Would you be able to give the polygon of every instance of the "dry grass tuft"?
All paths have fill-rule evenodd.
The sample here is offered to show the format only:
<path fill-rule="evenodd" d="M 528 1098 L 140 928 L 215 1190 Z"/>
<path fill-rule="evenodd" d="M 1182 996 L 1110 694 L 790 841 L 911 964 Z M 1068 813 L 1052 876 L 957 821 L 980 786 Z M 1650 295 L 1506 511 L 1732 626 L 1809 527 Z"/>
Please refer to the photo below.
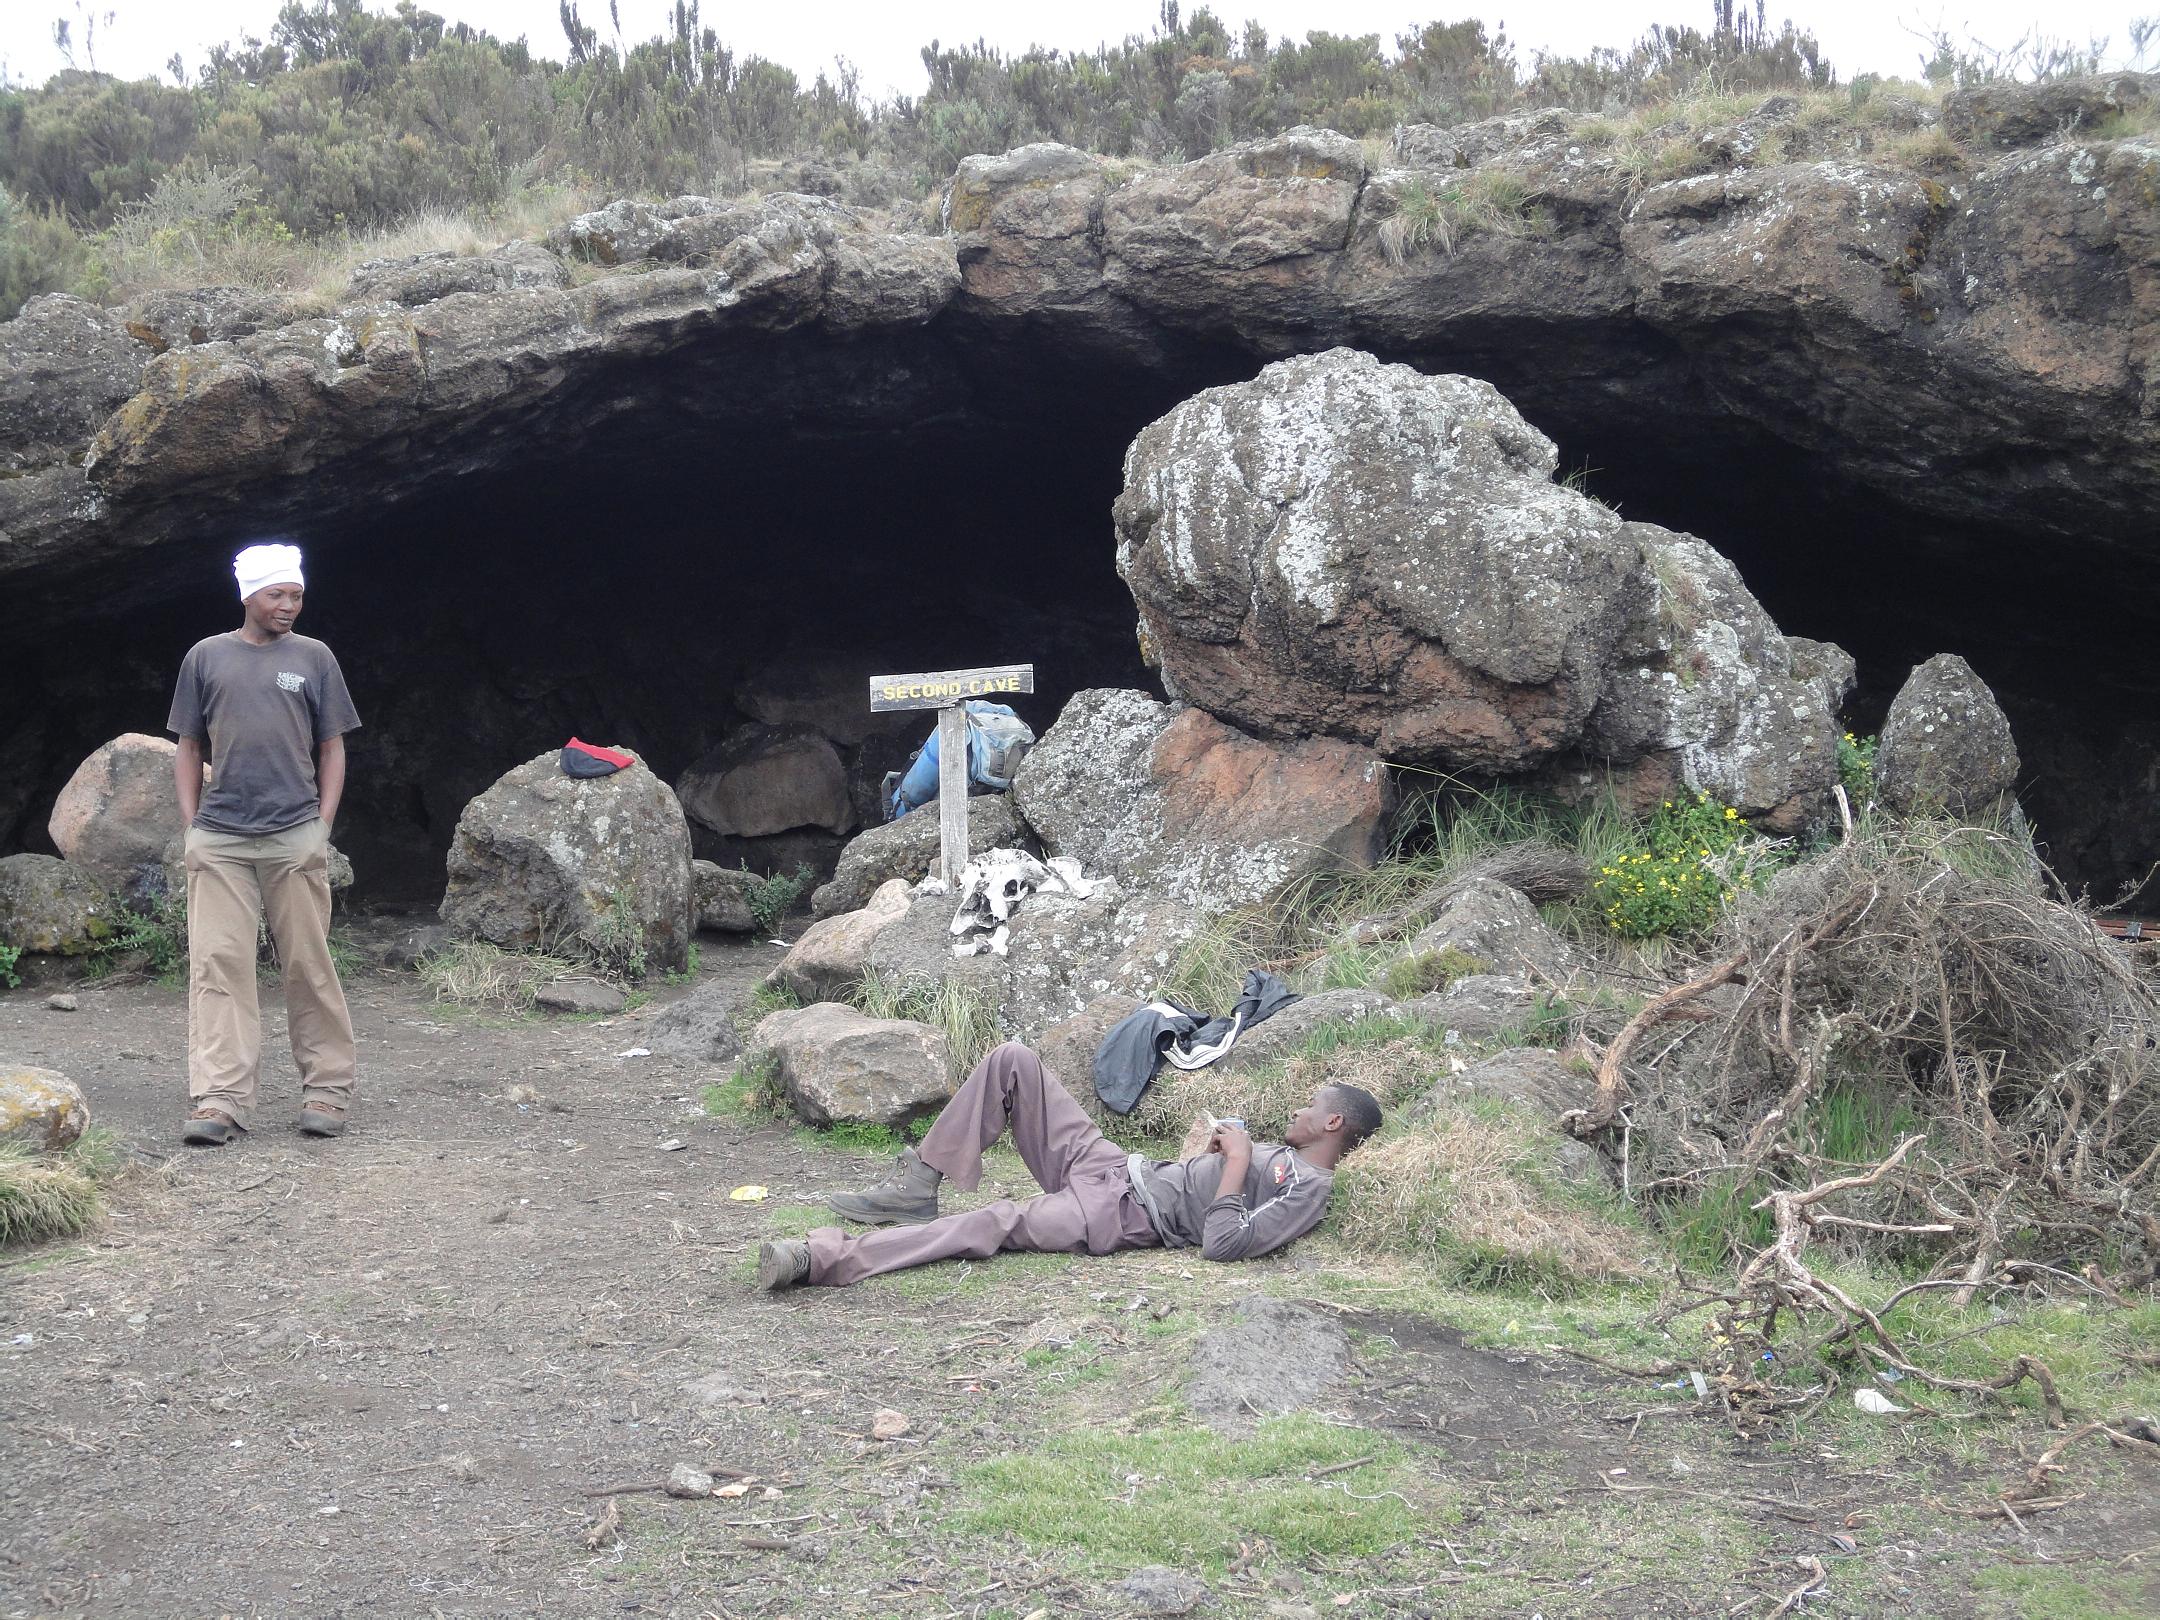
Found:
<path fill-rule="evenodd" d="M 1552 1152 L 1535 1125 L 1512 1116 L 1453 1111 L 1369 1143 L 1345 1160 L 1339 1172 L 1334 1203 L 1337 1230 L 1350 1245 L 1369 1253 L 1423 1257 L 1462 1281 L 1486 1284 L 1535 1283 L 1552 1286 L 1641 1275 L 1645 1238 L 1590 1202 L 1553 1189 L 1541 1164 Z"/>
<path fill-rule="evenodd" d="M 430 955 L 417 967 L 420 976 L 438 1002 L 476 1008 L 530 1010 L 539 986 L 552 979 L 580 971 L 579 966 L 562 957 L 539 953 L 511 952 L 481 940 L 460 940 Z"/>
<path fill-rule="evenodd" d="M 0 1146 L 0 1247 L 76 1235 L 94 1226 L 102 1211 L 103 1199 L 95 1168 L 71 1155 L 41 1155 L 19 1145 Z"/>

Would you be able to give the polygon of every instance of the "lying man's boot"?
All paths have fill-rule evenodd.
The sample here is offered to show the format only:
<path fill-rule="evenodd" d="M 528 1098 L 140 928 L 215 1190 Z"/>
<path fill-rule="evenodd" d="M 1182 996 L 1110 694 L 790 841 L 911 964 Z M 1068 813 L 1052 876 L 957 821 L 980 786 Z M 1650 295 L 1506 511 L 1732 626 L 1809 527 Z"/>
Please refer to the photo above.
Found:
<path fill-rule="evenodd" d="M 912 1146 L 899 1155 L 897 1174 L 861 1192 L 836 1194 L 828 1202 L 828 1207 L 844 1218 L 869 1225 L 921 1224 L 938 1218 L 938 1190 L 942 1174 L 921 1162 Z"/>
<path fill-rule="evenodd" d="M 797 1240 L 773 1240 L 761 1243 L 758 1260 L 757 1285 L 761 1291 L 776 1292 L 790 1288 L 804 1281 L 809 1272 L 810 1254 L 808 1243 Z"/>

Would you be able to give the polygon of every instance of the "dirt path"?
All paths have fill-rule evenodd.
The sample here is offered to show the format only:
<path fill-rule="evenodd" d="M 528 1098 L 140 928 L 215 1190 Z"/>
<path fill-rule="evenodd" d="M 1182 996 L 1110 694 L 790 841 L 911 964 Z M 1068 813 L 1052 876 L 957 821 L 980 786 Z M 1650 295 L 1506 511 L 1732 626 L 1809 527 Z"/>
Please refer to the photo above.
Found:
<path fill-rule="evenodd" d="M 1180 1465 L 1142 1447 L 1195 1432 L 1178 1396 L 1194 1338 L 1252 1290 L 1320 1300 L 1351 1329 L 1352 1361 L 1311 1432 L 1352 1455 L 1301 1480 L 1347 1515 L 1391 1495 L 1408 1513 L 1393 1545 L 1362 1557 L 1292 1557 L 1276 1544 L 1201 1547 L 1212 1614 L 1719 1615 L 1756 1592 L 1758 1617 L 1804 1578 L 1795 1557 L 1827 1555 L 1835 1574 L 1811 1614 L 2019 1614 L 2019 1602 L 1971 1587 L 1975 1569 L 2160 1543 L 2154 1502 L 2109 1489 L 2030 1533 L 1911 1511 L 1914 1492 L 1988 1477 L 1926 1458 L 1749 1457 L 1708 1422 L 1612 1423 L 1644 1393 L 1559 1361 L 1470 1350 L 1321 1241 L 1269 1264 L 1213 1269 L 1161 1252 L 1094 1261 L 1032 1256 L 771 1300 L 747 1285 L 758 1239 L 809 1225 L 820 1196 L 866 1166 L 787 1129 L 704 1116 L 698 1092 L 723 1076 L 662 1059 L 626 1058 L 647 1015 L 560 1023 L 445 1014 L 408 977 L 364 976 L 353 987 L 366 1090 L 355 1131 L 337 1143 L 303 1141 L 278 1017 L 264 1108 L 251 1135 L 224 1151 L 178 1149 L 184 1022 L 179 994 L 155 986 L 81 987 L 76 1014 L 46 1012 L 41 996 L 0 997 L 0 1052 L 71 1073 L 103 1122 L 144 1159 L 98 1235 L 10 1259 L 0 1274 L 0 1617 L 416 1616 L 1010 1616 L 1151 1612 L 1121 1581 L 1124 1526 Z M 582 1535 L 611 1488 L 657 1483 L 677 1461 L 759 1476 L 740 1497 L 687 1503 L 625 1489 L 621 1538 L 593 1549 Z M 2130 1614 L 2159 1594 L 2134 1564 L 2095 1590 Z M 985 1458 L 1047 1459 L 1048 1474 L 1025 1490 L 981 1473 Z M 747 980 L 763 954 L 708 949 L 707 976 Z M 1074 1472 L 1130 1455 L 1137 1471 L 1073 1492 Z M 867 1437 L 880 1407 L 907 1413 L 910 1433 L 886 1444 Z M 1856 1513 L 1862 1553 L 1841 1557 L 1827 1537 Z M 1000 1161 L 985 1194 L 1020 1191 L 1017 1161 Z M 1368 1490 L 1355 1486 L 1366 1453 L 1393 1471 Z M 728 1201 L 743 1182 L 771 1188 L 765 1204 Z"/>

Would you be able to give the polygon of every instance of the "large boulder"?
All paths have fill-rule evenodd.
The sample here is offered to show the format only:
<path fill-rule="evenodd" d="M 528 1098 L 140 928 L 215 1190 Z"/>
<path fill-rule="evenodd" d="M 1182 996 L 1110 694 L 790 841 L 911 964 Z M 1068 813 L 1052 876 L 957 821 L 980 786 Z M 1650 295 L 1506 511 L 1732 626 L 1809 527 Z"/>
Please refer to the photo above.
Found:
<path fill-rule="evenodd" d="M 1099 997 L 1115 992 L 1140 997 L 1149 993 L 1195 922 L 1189 905 L 1160 896 L 1131 894 L 1114 880 L 1104 880 L 1084 899 L 1062 893 L 1040 892 L 1027 897 L 1011 918 L 1007 953 L 954 957 L 951 927 L 957 903 L 951 895 L 929 894 L 917 897 L 905 914 L 880 932 L 868 956 L 868 968 L 901 983 L 957 986 L 980 999 L 993 1013 L 1000 1033 L 1031 1042 Z"/>
<path fill-rule="evenodd" d="M 813 922 L 768 977 L 768 983 L 790 990 L 801 1000 L 814 1002 L 840 996 L 860 982 L 878 936 L 909 912 L 909 886 L 896 878 L 881 885 L 863 908 Z"/>
<path fill-rule="evenodd" d="M 512 769 L 464 808 L 447 857 L 448 885 L 439 915 L 457 933 L 516 949 L 572 949 L 621 961 L 641 949 L 649 972 L 668 972 L 686 969 L 693 927 L 689 832 L 677 797 L 640 761 L 602 778 L 576 779 L 562 774 L 556 749 Z"/>
<path fill-rule="evenodd" d="M 753 1060 L 770 1060 L 780 1089 L 797 1116 L 814 1125 L 857 1122 L 899 1127 L 940 1108 L 950 1095 L 946 1044 L 939 1032 L 915 1021 L 874 1019 L 837 1002 L 769 1013 L 757 1026 L 749 1049 Z"/>
<path fill-rule="evenodd" d="M 80 1139 L 89 1122 L 88 1104 L 80 1088 L 65 1075 L 49 1069 L 0 1062 L 0 1146 L 23 1146 L 39 1152 L 58 1152 Z"/>
<path fill-rule="evenodd" d="M 1127 453 L 1124 488 L 1114 506 L 1119 565 L 1171 690 L 1224 719 L 1262 736 L 1334 735 L 1372 747 L 1394 761 L 1519 771 L 1578 738 L 1645 587 L 1619 516 L 1552 480 L 1558 451 L 1488 382 L 1422 373 L 1344 348 L 1271 364 L 1249 383 L 1204 390 L 1143 430 Z"/>
<path fill-rule="evenodd" d="M 809 826 L 843 834 L 855 826 L 855 811 L 844 766 L 831 741 L 805 726 L 752 726 L 741 729 L 682 773 L 676 791 L 688 816 L 701 826 L 725 836 L 758 837 Z"/>
<path fill-rule="evenodd" d="M 1877 789 L 1886 805 L 1901 814 L 1927 812 L 1965 815 L 1986 812 L 2014 789 L 2020 762 L 2009 724 L 1990 690 L 1962 657 L 1942 653 L 1915 668 L 1893 701 L 1881 731 L 1876 762 Z"/>
<path fill-rule="evenodd" d="M 121 908 L 105 888 L 87 872 L 56 857 L 27 853 L 0 858 L 0 943 L 26 952 L 70 956 L 92 953 L 113 938 L 120 928 Z"/>
<path fill-rule="evenodd" d="M 1527 977 L 1510 973 L 1477 973 L 1458 978 L 1444 988 L 1424 994 L 1405 1004 L 1405 1010 L 1459 1041 L 1477 1043 L 1523 1027 L 1535 1016 L 1539 1000 Z"/>
<path fill-rule="evenodd" d="M 744 991 L 736 985 L 714 983 L 700 986 L 663 1009 L 653 1018 L 644 1041 L 653 1053 L 697 1063 L 721 1063 L 739 1054 L 743 1047 L 734 1018 L 744 1000 Z"/>
<path fill-rule="evenodd" d="M 858 834 L 842 852 L 832 879 L 814 890 L 811 907 L 815 916 L 828 917 L 862 906 L 879 886 L 891 879 L 920 880 L 939 861 L 941 842 L 939 809 L 935 800 L 911 813 Z M 968 842 L 971 856 L 992 848 L 1017 846 L 1023 841 L 1023 832 L 1009 796 L 993 793 L 969 799 Z"/>
<path fill-rule="evenodd" d="M 710 861 L 692 860 L 692 873 L 695 925 L 698 930 L 726 933 L 747 933 L 755 931 L 757 923 L 748 896 L 760 879 L 745 869 L 724 867 Z"/>
<path fill-rule="evenodd" d="M 1411 1120 L 1430 1118 L 1468 1100 L 1502 1103 L 1518 1107 L 1547 1120 L 1555 1120 L 1563 1113 L 1585 1106 L 1595 1093 L 1595 1082 L 1586 1070 L 1568 1065 L 1555 1053 L 1544 1048 L 1524 1047 L 1502 1051 L 1445 1076 L 1423 1097 L 1409 1105 L 1406 1111 Z"/>
<path fill-rule="evenodd" d="M 1552 480 L 1558 453 L 1491 385 L 1466 377 L 1430 376 L 1347 349 L 1275 363 L 1249 383 L 1203 391 L 1143 431 L 1129 451 L 1116 509 L 1120 569 L 1139 606 L 1143 636 L 1173 693 L 1264 738 L 1329 735 L 1369 746 L 1391 761 L 1512 774 L 1567 762 L 1637 778 L 1653 797 L 1680 785 L 1702 789 L 1784 830 L 1819 816 L 1836 768 L 1827 658 L 1800 660 L 1724 559 L 1696 539 L 1635 522 Z"/>
<path fill-rule="evenodd" d="M 1199 709 L 1178 710 L 1132 690 L 1100 689 L 1079 692 L 1023 763 L 1014 783 L 1015 805 L 1051 854 L 1077 857 L 1087 875 L 1115 875 L 1128 889 L 1169 897 L 1205 912 L 1263 900 L 1297 878 L 1328 869 L 1370 866 L 1381 854 L 1394 801 L 1392 781 L 1371 752 L 1323 737 L 1277 743 L 1249 737 Z"/>
<path fill-rule="evenodd" d="M 101 745 L 78 766 L 58 795 L 47 823 L 48 833 L 63 857 L 117 892 L 135 882 L 142 867 L 161 865 L 166 845 L 183 831 L 175 785 L 176 744 L 160 737 L 128 732 Z"/>

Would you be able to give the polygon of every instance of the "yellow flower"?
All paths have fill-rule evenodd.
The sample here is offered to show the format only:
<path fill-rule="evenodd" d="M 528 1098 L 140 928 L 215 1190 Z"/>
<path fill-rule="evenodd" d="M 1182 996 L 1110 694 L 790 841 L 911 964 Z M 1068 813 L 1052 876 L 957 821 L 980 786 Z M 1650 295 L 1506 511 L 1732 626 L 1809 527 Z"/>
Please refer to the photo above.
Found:
<path fill-rule="evenodd" d="M 1729 820 L 1737 819 L 1737 810 L 1731 807 L 1727 807 L 1724 812 L 1725 818 Z"/>

